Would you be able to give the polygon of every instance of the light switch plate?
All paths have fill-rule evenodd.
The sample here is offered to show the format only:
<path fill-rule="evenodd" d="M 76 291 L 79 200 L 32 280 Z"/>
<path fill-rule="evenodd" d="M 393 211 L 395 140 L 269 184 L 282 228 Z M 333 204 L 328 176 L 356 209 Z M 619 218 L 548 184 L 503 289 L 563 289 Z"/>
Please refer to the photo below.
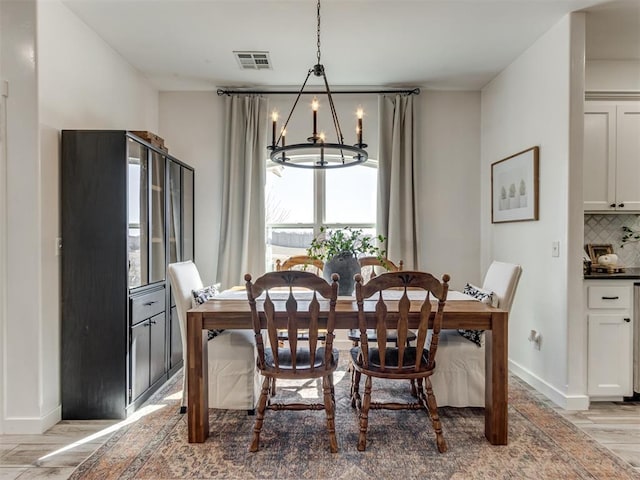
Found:
<path fill-rule="evenodd" d="M 553 241 L 552 244 L 552 257 L 559 257 L 559 253 L 560 243 L 559 241 Z"/>

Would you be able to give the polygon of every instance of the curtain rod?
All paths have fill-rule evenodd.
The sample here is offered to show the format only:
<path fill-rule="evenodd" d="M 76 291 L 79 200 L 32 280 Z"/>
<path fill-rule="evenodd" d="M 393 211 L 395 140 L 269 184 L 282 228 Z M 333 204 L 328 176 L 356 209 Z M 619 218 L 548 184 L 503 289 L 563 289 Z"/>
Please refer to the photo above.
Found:
<path fill-rule="evenodd" d="M 319 95 L 326 94 L 326 91 L 305 91 L 301 92 L 297 91 L 279 91 L 257 90 L 244 90 L 222 89 L 218 89 L 217 92 L 218 96 L 237 94 L 263 94 L 267 95 L 288 94 L 308 94 Z M 414 89 L 368 90 L 353 90 L 331 91 L 333 95 L 344 94 L 390 94 L 395 93 L 399 94 L 416 95 L 420 94 L 420 88 L 412 88 Z"/>

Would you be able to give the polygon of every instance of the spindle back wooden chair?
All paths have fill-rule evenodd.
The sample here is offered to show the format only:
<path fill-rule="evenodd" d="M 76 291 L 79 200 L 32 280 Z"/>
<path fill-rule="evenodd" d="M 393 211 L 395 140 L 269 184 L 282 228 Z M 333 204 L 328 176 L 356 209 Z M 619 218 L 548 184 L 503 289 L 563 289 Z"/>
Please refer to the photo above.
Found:
<path fill-rule="evenodd" d="M 369 409 L 397 409 L 424 410 L 430 417 L 435 431 L 437 448 L 441 453 L 447 450 L 437 409 L 437 404 L 430 379 L 436 368 L 435 361 L 444 308 L 448 291 L 449 274 L 443 275 L 442 282 L 429 273 L 413 271 L 383 273 L 363 285 L 361 275 L 356 275 L 356 297 L 360 336 L 360 346 L 351 349 L 352 384 L 351 389 L 352 406 L 359 410 L 359 429 L 358 450 L 365 451 Z M 387 402 L 372 402 L 372 377 L 393 380 L 415 380 L 417 387 L 417 400 L 409 403 Z M 415 295 L 415 289 L 424 290 L 426 299 L 420 302 L 420 318 L 415 347 L 407 347 L 408 318 L 412 303 L 407 293 L 410 288 Z M 377 294 L 378 298 L 375 307 L 377 340 L 374 345 L 369 346 L 367 323 L 364 310 L 364 301 Z M 430 317 L 432 313 L 431 295 L 437 302 L 429 345 L 425 348 Z M 387 345 L 387 330 L 389 326 L 397 331 L 398 343 L 394 347 Z M 366 377 L 363 399 L 359 392 L 359 384 L 363 373 Z M 383 295 L 388 290 L 388 299 Z"/>
<path fill-rule="evenodd" d="M 257 409 L 257 416 L 250 451 L 257 451 L 266 410 L 325 410 L 331 451 L 336 453 L 338 448 L 335 430 L 335 405 L 333 375 L 338 363 L 338 350 L 333 348 L 335 321 L 335 312 L 338 288 L 338 274 L 333 275 L 331 285 L 313 273 L 301 271 L 268 272 L 252 283 L 251 275 L 245 274 L 246 285 L 257 349 L 257 365 L 264 378 Z M 323 403 L 271 403 L 270 397 L 275 394 L 275 379 L 308 379 L 322 378 Z M 320 324 L 318 295 L 329 301 L 329 310 L 324 333 L 325 341 L 323 346 L 318 333 Z M 284 287 L 288 291 L 286 301 L 271 300 L 270 290 Z M 297 288 L 304 288 L 312 291 L 311 300 L 297 298 L 293 290 Z M 279 346 L 278 329 L 286 329 L 289 340 L 284 346 Z M 298 343 L 299 330 L 304 330 L 309 340 Z M 266 326 L 268 346 L 265 346 L 262 329 Z M 265 292 L 264 300 L 255 301 Z"/>
<path fill-rule="evenodd" d="M 367 256 L 358 258 L 361 268 L 361 274 L 363 279 L 363 283 L 367 282 L 378 275 L 376 268 L 380 272 L 381 270 L 394 272 L 403 270 L 403 261 L 400 260 L 397 265 L 386 258 L 382 259 L 375 256 Z M 348 331 L 348 339 L 351 341 L 353 346 L 358 346 L 360 334 L 357 329 L 352 329 Z M 387 341 L 397 343 L 397 336 L 394 330 L 387 331 Z M 408 347 L 411 341 L 415 341 L 416 337 L 414 333 L 409 330 L 406 341 Z M 369 330 L 368 335 L 369 340 L 373 342 L 377 341 L 374 330 Z"/>
<path fill-rule="evenodd" d="M 293 270 L 300 270 L 312 272 L 319 276 L 322 276 L 324 264 L 321 260 L 305 255 L 296 255 L 287 258 L 283 262 L 279 259 L 276 260 L 276 271 Z"/>

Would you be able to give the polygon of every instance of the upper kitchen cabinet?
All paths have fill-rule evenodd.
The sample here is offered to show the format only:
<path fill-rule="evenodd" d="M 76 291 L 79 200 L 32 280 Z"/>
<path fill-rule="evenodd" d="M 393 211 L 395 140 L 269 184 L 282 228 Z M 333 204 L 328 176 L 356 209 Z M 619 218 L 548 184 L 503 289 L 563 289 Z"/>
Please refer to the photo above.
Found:
<path fill-rule="evenodd" d="M 584 211 L 589 212 L 640 212 L 640 102 L 627 101 L 614 103 L 610 102 L 589 101 L 585 103 L 583 174 L 583 187 Z"/>

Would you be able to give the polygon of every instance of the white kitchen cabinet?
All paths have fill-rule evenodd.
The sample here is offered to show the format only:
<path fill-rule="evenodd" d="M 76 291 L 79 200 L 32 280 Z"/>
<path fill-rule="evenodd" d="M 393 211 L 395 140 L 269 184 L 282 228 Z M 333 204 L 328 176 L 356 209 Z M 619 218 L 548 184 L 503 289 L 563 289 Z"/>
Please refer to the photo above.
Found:
<path fill-rule="evenodd" d="M 617 212 L 640 212 L 640 102 L 610 102 L 588 101 L 585 105 L 583 166 L 583 188 L 584 210 L 590 212 L 600 211 Z"/>
<path fill-rule="evenodd" d="M 633 394 L 632 377 L 633 346 L 632 339 L 633 315 L 633 280 L 607 280 L 597 281 L 587 280 L 585 283 L 586 317 L 588 324 L 588 352 L 587 356 L 588 392 L 591 400 L 619 399 Z"/>

